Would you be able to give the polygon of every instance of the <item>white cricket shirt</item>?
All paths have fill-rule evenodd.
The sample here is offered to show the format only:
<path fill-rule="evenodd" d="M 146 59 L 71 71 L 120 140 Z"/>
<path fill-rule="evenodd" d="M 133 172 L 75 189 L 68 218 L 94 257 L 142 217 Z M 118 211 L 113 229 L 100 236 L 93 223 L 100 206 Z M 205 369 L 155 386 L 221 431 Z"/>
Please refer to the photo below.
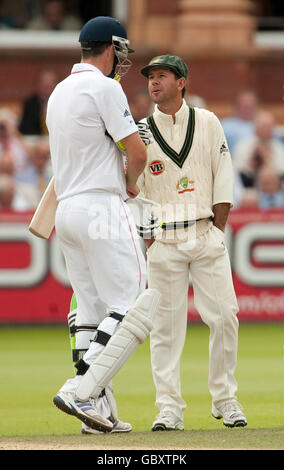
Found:
<path fill-rule="evenodd" d="M 126 96 L 120 84 L 114 80 L 105 76 L 98 68 L 86 63 L 79 63 L 74 65 L 70 75 L 56 86 L 48 101 L 46 121 L 49 133 L 51 160 L 55 182 L 55 190 L 58 201 L 80 193 L 101 190 L 121 194 L 123 198 L 127 197 L 125 187 L 125 175 L 122 156 L 115 143 L 130 135 L 138 130 L 130 111 Z M 106 130 L 110 136 L 106 135 Z"/>

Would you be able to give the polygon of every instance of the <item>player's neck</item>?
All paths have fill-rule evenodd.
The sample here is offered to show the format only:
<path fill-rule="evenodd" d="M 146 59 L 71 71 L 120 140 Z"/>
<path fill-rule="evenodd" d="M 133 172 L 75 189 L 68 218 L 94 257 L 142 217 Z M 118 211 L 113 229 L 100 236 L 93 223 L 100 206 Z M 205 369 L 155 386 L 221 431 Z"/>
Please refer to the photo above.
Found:
<path fill-rule="evenodd" d="M 159 103 L 158 106 L 159 111 L 165 114 L 170 115 L 172 116 L 173 122 L 175 125 L 176 119 L 175 114 L 178 112 L 181 107 L 183 103 L 183 99 L 181 98 L 180 100 L 180 98 L 176 100 L 172 100 L 169 102 L 163 103 Z"/>
<path fill-rule="evenodd" d="M 98 61 L 96 61 L 93 59 L 85 59 L 80 62 L 92 65 L 99 69 L 102 73 L 104 73 L 102 64 Z"/>
<path fill-rule="evenodd" d="M 81 62 L 89 64 L 94 66 L 100 70 L 104 75 L 108 75 L 109 68 L 109 64 L 107 60 L 103 56 L 100 56 L 96 57 L 90 57 L 92 58 L 82 60 Z"/>

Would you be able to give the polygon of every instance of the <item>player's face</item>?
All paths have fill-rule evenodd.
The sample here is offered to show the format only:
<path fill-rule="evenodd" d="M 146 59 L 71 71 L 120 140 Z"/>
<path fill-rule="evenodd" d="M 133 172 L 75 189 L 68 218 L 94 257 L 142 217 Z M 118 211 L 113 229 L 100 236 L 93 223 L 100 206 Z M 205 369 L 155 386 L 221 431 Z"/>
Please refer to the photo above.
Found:
<path fill-rule="evenodd" d="M 170 69 L 162 67 L 160 68 L 154 67 L 149 71 L 148 78 L 148 88 L 149 94 L 152 100 L 157 104 L 165 104 L 176 98 L 179 94 L 181 90 L 180 84 L 183 79 L 177 79 L 174 73 Z"/>

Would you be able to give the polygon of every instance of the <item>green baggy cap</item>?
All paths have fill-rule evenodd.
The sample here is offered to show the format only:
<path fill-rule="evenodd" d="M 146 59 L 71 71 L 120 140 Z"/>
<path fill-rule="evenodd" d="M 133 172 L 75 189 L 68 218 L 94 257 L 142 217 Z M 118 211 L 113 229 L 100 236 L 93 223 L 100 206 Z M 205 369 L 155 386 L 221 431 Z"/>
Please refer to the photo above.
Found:
<path fill-rule="evenodd" d="M 180 57 L 171 55 L 163 55 L 152 58 L 147 66 L 143 67 L 140 71 L 144 76 L 148 78 L 149 70 L 153 67 L 167 67 L 174 71 L 179 77 L 183 77 L 187 80 L 188 72 L 188 68 L 184 61 Z"/>

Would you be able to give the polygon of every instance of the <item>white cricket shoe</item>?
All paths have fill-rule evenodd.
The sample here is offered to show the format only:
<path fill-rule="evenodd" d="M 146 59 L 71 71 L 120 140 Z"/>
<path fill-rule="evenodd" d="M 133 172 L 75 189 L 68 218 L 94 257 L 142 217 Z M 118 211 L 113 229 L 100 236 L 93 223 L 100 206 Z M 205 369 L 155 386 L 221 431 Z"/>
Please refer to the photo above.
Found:
<path fill-rule="evenodd" d="M 75 394 L 71 392 L 63 392 L 62 390 L 54 397 L 53 402 L 59 409 L 68 414 L 72 415 L 76 417 L 88 426 L 99 431 L 110 432 L 113 428 L 113 423 L 110 421 L 104 418 L 98 413 L 96 408 L 89 400 L 83 402 L 75 399 Z"/>
<path fill-rule="evenodd" d="M 122 422 L 124 421 L 116 420 L 113 425 L 113 429 L 109 432 L 112 433 L 124 433 L 132 431 L 132 427 L 130 423 Z M 82 431 L 81 429 L 82 434 L 103 434 L 103 432 L 91 428 L 83 423 L 82 426 Z"/>
<path fill-rule="evenodd" d="M 179 418 L 173 413 L 169 411 L 161 411 L 155 420 L 152 425 L 152 431 L 163 431 L 180 430 L 184 430 L 184 428 L 183 421 Z"/>
<path fill-rule="evenodd" d="M 234 399 L 212 404 L 212 415 L 217 419 L 223 418 L 223 424 L 228 427 L 243 427 L 247 425 L 247 420 L 245 415 L 242 410 L 240 404 Z"/>

